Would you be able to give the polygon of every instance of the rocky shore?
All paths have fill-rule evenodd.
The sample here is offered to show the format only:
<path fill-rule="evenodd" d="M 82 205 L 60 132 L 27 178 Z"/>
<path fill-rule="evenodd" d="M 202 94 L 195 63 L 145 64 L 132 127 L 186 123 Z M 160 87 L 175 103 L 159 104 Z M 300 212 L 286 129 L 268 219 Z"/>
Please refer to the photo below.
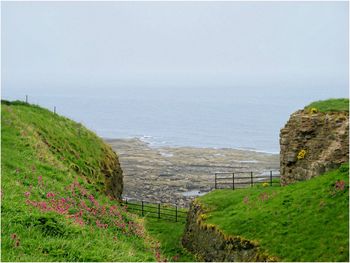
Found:
<path fill-rule="evenodd" d="M 124 180 L 124 186 L 123 197 L 132 200 L 143 200 L 149 202 L 155 203 L 159 202 L 172 204 L 176 204 L 183 207 L 188 207 L 191 200 L 193 200 L 196 196 L 204 194 L 210 191 L 214 188 L 214 176 L 215 172 L 233 172 L 252 171 L 257 175 L 265 173 L 270 170 L 279 170 L 279 155 L 251 151 L 231 149 L 198 148 L 186 147 L 161 147 L 157 148 L 151 147 L 146 143 L 138 139 L 108 139 L 104 140 L 118 153 L 121 166 L 123 170 Z"/>

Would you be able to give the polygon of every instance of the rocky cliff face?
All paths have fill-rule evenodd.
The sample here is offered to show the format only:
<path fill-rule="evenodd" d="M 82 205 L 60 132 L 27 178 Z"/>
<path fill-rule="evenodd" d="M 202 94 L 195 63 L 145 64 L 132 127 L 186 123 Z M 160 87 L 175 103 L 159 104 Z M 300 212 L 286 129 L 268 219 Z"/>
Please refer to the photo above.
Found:
<path fill-rule="evenodd" d="M 185 232 L 182 242 L 183 246 L 193 253 L 200 261 L 213 262 L 245 262 L 268 261 L 276 261 L 277 258 L 272 257 L 261 251 L 257 242 L 251 241 L 240 237 L 230 236 L 226 235 L 214 225 L 208 224 L 205 223 L 205 219 L 204 210 L 196 199 L 192 204 L 188 214 Z"/>
<path fill-rule="evenodd" d="M 339 167 L 341 163 L 349 161 L 349 112 L 335 112 L 321 113 L 323 112 L 314 113 L 307 110 L 299 110 L 291 115 L 290 119 L 280 133 L 280 159 L 281 179 L 282 185 L 290 184 L 296 181 L 306 180 L 332 169 Z"/>
<path fill-rule="evenodd" d="M 105 155 L 100 165 L 101 167 L 101 171 L 105 178 L 105 190 L 106 194 L 110 195 L 118 199 L 121 199 L 123 190 L 123 174 L 122 170 L 120 166 L 119 160 L 117 155 L 110 147 L 106 145 L 104 151 L 104 155 Z"/>

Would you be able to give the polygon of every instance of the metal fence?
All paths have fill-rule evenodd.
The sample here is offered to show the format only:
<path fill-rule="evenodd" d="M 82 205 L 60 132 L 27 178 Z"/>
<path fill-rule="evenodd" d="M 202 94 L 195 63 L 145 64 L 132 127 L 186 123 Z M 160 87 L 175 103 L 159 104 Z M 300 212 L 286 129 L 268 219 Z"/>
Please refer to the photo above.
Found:
<path fill-rule="evenodd" d="M 280 184 L 279 180 L 280 176 L 279 171 L 269 171 L 269 175 L 256 175 L 252 172 L 239 172 L 225 173 L 219 172 L 221 173 L 215 173 L 215 189 L 219 189 L 230 188 L 233 190 L 239 188 L 244 188 L 249 186 L 253 186 L 257 184 L 264 184 L 266 183 L 271 186 L 273 185 Z"/>
<path fill-rule="evenodd" d="M 186 221 L 187 216 L 187 212 L 183 209 L 179 209 L 177 205 L 167 205 L 159 203 L 155 204 L 142 201 L 134 201 L 132 202 L 126 199 L 123 199 L 121 204 L 126 207 L 128 211 L 137 213 L 144 217 L 149 217 L 161 219 L 178 222 L 180 221 L 182 222 Z"/>

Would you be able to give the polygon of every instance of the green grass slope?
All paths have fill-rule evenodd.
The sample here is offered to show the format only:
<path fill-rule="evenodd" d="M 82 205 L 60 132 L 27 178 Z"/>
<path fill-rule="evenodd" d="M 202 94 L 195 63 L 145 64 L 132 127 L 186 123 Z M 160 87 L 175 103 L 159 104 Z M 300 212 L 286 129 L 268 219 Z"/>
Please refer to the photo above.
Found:
<path fill-rule="evenodd" d="M 184 249 L 181 242 L 182 238 L 185 228 L 185 221 L 177 222 L 172 222 L 165 220 L 159 220 L 155 218 L 146 218 L 145 226 L 147 230 L 154 239 L 158 240 L 159 246 L 161 252 L 168 261 L 175 262 L 193 262 L 197 261 L 194 255 L 193 255 Z"/>
<path fill-rule="evenodd" d="M 331 99 L 320 101 L 316 101 L 312 103 L 305 107 L 305 109 L 309 110 L 313 108 L 320 112 L 325 112 L 344 111 L 349 111 L 349 99 L 345 98 L 340 98 L 338 99 Z"/>
<path fill-rule="evenodd" d="M 94 134 L 75 122 L 39 107 L 18 102 L 2 102 L 1 115 L 1 217 L 1 261 L 154 261 L 159 254 L 159 249 L 145 231 L 142 220 L 120 207 L 114 198 L 105 195 L 102 170 L 107 168 L 100 166 L 105 160 L 113 157 L 112 150 L 107 146 Z"/>
<path fill-rule="evenodd" d="M 257 241 L 269 255 L 275 256 L 281 261 L 349 261 L 349 172 L 348 163 L 336 170 L 314 178 L 310 180 L 297 183 L 283 187 L 264 187 L 236 190 L 217 190 L 199 198 L 199 202 L 208 210 L 206 223 L 214 224 L 226 234 L 238 236 Z"/>

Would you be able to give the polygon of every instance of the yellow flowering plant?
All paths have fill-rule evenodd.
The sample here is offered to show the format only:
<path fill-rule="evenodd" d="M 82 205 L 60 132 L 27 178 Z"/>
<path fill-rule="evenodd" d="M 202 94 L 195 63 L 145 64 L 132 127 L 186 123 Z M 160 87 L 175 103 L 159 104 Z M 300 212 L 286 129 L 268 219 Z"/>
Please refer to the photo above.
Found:
<path fill-rule="evenodd" d="M 303 149 L 301 150 L 300 150 L 297 156 L 298 161 L 299 160 L 304 159 L 307 152 L 305 152 L 307 151 Z"/>
<path fill-rule="evenodd" d="M 314 114 L 312 113 L 317 113 L 318 111 L 318 109 L 316 108 L 311 108 L 310 111 L 310 113 Z"/>

